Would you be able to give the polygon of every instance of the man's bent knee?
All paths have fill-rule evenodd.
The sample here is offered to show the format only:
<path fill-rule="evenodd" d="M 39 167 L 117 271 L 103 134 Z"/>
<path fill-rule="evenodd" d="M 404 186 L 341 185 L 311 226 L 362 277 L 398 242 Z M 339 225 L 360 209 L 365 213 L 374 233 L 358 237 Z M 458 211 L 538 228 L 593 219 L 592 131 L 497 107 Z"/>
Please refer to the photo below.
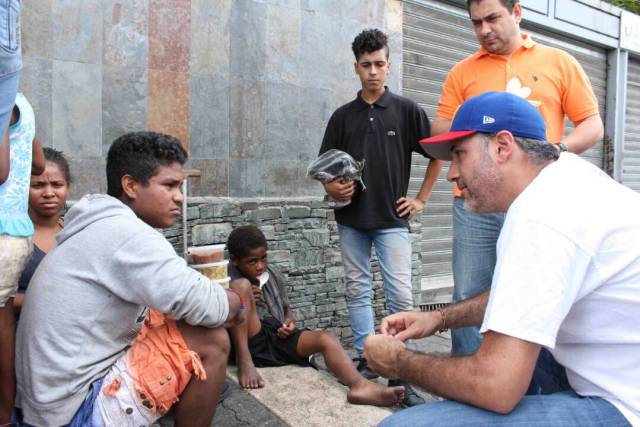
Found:
<path fill-rule="evenodd" d="M 214 328 L 209 328 L 189 325 L 183 322 L 178 322 L 179 329 L 187 346 L 190 350 L 195 351 L 203 360 L 209 357 L 224 357 L 225 361 L 230 351 L 230 341 L 228 333 L 226 329 L 222 327 Z"/>
<path fill-rule="evenodd" d="M 252 286 L 250 282 L 245 278 L 240 278 L 233 280 L 230 284 L 230 288 L 238 291 L 242 293 L 251 293 L 252 289 Z"/>

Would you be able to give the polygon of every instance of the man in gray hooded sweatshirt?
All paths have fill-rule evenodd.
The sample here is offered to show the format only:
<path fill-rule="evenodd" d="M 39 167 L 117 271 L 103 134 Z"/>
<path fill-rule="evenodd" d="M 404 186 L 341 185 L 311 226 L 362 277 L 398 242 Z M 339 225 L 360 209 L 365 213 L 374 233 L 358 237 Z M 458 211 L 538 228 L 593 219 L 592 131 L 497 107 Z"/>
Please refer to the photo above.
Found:
<path fill-rule="evenodd" d="M 180 216 L 182 171 L 187 155 L 178 139 L 149 131 L 125 134 L 114 141 L 108 153 L 107 166 L 108 195 L 87 195 L 71 208 L 65 218 L 65 227 L 57 238 L 59 245 L 45 257 L 32 278 L 22 311 L 17 336 L 17 405 L 22 411 L 26 423 L 39 426 L 80 425 L 149 425 L 173 405 L 176 425 L 209 426 L 213 417 L 219 393 L 223 384 L 230 339 L 222 324 L 233 322 L 241 310 L 241 302 L 237 294 L 227 291 L 187 266 L 164 237 L 154 229 L 172 226 Z M 149 308 L 160 321 L 150 323 Z"/>

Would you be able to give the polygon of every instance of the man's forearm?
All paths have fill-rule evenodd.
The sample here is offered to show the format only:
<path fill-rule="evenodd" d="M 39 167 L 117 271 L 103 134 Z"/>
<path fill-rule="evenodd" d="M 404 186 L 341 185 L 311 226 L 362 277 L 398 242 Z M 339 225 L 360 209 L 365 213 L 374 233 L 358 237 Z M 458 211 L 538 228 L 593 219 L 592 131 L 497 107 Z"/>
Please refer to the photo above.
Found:
<path fill-rule="evenodd" d="M 439 357 L 411 351 L 405 348 L 398 356 L 398 377 L 445 398 L 462 402 L 500 413 L 508 413 L 518 404 L 528 387 L 540 349 L 540 345 L 489 331 L 485 336 L 483 344 L 478 352 L 472 356 L 462 357 Z"/>
<path fill-rule="evenodd" d="M 489 296 L 489 291 L 486 291 L 477 296 L 449 306 L 444 309 L 445 325 L 448 328 L 457 328 L 480 325 L 482 323 Z"/>
<path fill-rule="evenodd" d="M 573 131 L 565 138 L 562 141 L 567 147 L 570 152 L 578 154 L 582 153 L 590 148 L 603 138 L 604 129 L 601 118 L 598 113 L 583 120 L 577 124 Z"/>
<path fill-rule="evenodd" d="M 424 178 L 417 196 L 416 195 L 416 199 L 420 200 L 422 203 L 426 204 L 437 182 L 438 177 L 443 165 L 443 161 L 434 159 L 431 159 L 426 169 Z"/>
<path fill-rule="evenodd" d="M 399 379 L 412 383 L 432 393 L 444 398 L 477 405 L 477 399 L 480 391 L 478 387 L 483 381 L 478 372 L 478 366 L 474 366 L 472 357 L 460 357 L 456 358 L 430 355 L 423 353 L 408 350 L 401 353 L 398 361 L 400 366 Z"/>
<path fill-rule="evenodd" d="M 448 132 L 450 129 L 451 124 L 451 120 L 443 118 L 444 117 L 436 117 L 433 123 L 431 130 L 431 136 L 435 136 Z"/>

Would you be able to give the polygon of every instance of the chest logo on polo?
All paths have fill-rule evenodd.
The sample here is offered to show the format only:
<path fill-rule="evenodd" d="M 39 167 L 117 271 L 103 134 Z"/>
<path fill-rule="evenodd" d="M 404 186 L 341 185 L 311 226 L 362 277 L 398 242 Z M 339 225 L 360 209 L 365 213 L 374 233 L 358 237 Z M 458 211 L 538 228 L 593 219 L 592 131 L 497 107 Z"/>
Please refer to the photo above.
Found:
<path fill-rule="evenodd" d="M 396 135 L 395 131 L 391 130 L 387 132 L 387 136 L 394 136 Z"/>
<path fill-rule="evenodd" d="M 528 99 L 532 92 L 531 88 L 523 85 L 518 77 L 514 77 L 508 81 L 505 90 L 505 92 L 513 94 L 525 99 L 537 108 L 541 105 L 542 102 Z"/>

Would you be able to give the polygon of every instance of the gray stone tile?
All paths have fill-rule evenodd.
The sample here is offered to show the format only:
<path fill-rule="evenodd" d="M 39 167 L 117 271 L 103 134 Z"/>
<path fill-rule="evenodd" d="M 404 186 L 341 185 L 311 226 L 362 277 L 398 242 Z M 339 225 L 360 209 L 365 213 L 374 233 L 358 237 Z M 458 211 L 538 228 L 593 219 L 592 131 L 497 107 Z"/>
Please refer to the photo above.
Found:
<path fill-rule="evenodd" d="M 308 164 L 317 157 L 325 130 L 325 126 L 320 127 L 302 127 L 299 140 L 299 150 L 297 159 Z"/>
<path fill-rule="evenodd" d="M 190 158 L 229 159 L 229 136 L 230 132 L 229 115 L 229 80 L 223 80 L 213 77 L 192 73 L 190 83 Z"/>
<path fill-rule="evenodd" d="M 190 67 L 191 72 L 215 77 L 221 79 L 229 79 L 230 55 L 230 28 L 229 24 L 232 0 L 216 0 L 216 7 L 211 7 L 210 0 L 191 0 L 191 34 Z"/>
<path fill-rule="evenodd" d="M 269 5 L 273 5 L 290 9 L 294 9 L 299 10 L 301 7 L 301 2 L 304 0 L 257 0 L 266 3 Z"/>
<path fill-rule="evenodd" d="M 261 159 L 249 160 L 237 160 L 231 159 L 230 164 L 229 197 L 263 197 L 265 194 L 265 178 L 266 176 L 265 161 Z"/>
<path fill-rule="evenodd" d="M 52 33 L 52 0 L 42 0 L 38 1 L 30 2 L 22 8 L 20 18 L 21 20 L 22 52 L 24 56 L 49 57 L 51 53 Z"/>
<path fill-rule="evenodd" d="M 79 158 L 101 157 L 101 139 L 102 129 L 101 120 L 102 110 L 101 93 L 102 82 L 100 66 L 92 64 L 72 62 L 53 61 L 52 105 L 53 137 L 53 146 L 68 152 Z"/>
<path fill-rule="evenodd" d="M 100 0 L 84 0 L 80 2 L 73 0 L 58 0 L 53 2 L 52 13 L 52 23 L 53 59 L 74 61 L 97 64 L 101 63 L 102 55 L 102 8 Z"/>
<path fill-rule="evenodd" d="M 295 84 L 299 83 L 300 79 L 300 73 L 299 68 L 304 67 L 304 63 L 298 60 L 301 49 L 301 13 L 299 9 L 285 6 L 271 5 L 267 6 L 267 30 L 266 34 L 267 44 L 267 58 L 266 65 L 267 79 L 270 81 L 280 81 Z"/>
<path fill-rule="evenodd" d="M 332 104 L 332 93 L 330 88 L 300 87 L 300 118 L 305 128 L 311 128 L 315 129 L 320 128 L 324 129 L 335 109 Z M 322 139 L 323 133 L 320 136 Z"/>
<path fill-rule="evenodd" d="M 188 168 L 200 170 L 202 176 L 189 179 L 189 196 L 227 196 L 229 192 L 229 179 L 228 160 L 206 159 L 191 159 L 188 163 Z"/>
<path fill-rule="evenodd" d="M 330 87 L 332 83 L 331 79 L 333 64 L 333 58 L 335 54 L 335 46 L 332 42 L 334 36 L 333 21 L 326 16 L 310 11 L 303 10 L 301 13 L 301 47 L 298 57 L 299 64 L 298 69 L 299 74 L 298 78 L 301 86 L 317 88 L 326 88 Z"/>
<path fill-rule="evenodd" d="M 127 132 L 144 130 L 147 126 L 147 101 L 146 97 L 147 85 L 147 67 L 127 67 L 115 65 L 104 65 L 102 79 L 102 153 L 106 156 L 109 147 L 114 139 Z"/>
<path fill-rule="evenodd" d="M 265 160 L 265 165 L 267 173 L 264 180 L 265 184 L 265 196 L 283 196 L 283 197 L 299 195 L 298 188 L 302 180 L 299 175 L 300 162 L 288 160 Z"/>
<path fill-rule="evenodd" d="M 40 138 L 42 143 L 46 146 L 52 146 L 52 60 L 32 56 L 23 56 L 23 68 L 20 75 L 20 91 L 24 92 L 27 98 L 33 107 L 36 119 L 36 129 Z"/>
<path fill-rule="evenodd" d="M 379 28 L 384 31 L 386 8 L 386 1 L 382 0 L 383 1 L 364 1 L 360 2 L 360 11 L 359 15 L 363 26 L 370 28 Z M 350 15 L 344 14 L 348 17 Z M 355 1 L 350 3 L 356 3 Z"/>
<path fill-rule="evenodd" d="M 148 0 L 103 0 L 102 4 L 103 24 L 103 41 L 102 60 L 104 64 L 127 66 L 147 66 L 149 41 L 148 36 Z"/>
<path fill-rule="evenodd" d="M 83 195 L 94 193 L 106 193 L 106 162 L 104 158 L 85 158 L 75 157 L 71 151 L 64 151 L 69 160 L 72 179 L 69 198 L 71 200 L 79 200 Z"/>
<path fill-rule="evenodd" d="M 230 150 L 229 155 L 231 159 L 255 159 L 260 158 L 264 155 L 267 106 L 266 85 L 261 82 L 243 80 L 231 81 L 230 94 Z"/>
<path fill-rule="evenodd" d="M 358 17 L 361 10 L 361 3 L 370 1 L 372 0 L 305 0 L 301 0 L 300 5 L 301 9 L 312 12 L 319 15 L 324 15 L 324 19 L 330 18 L 331 19 L 342 18 L 345 16 L 353 16 Z"/>
<path fill-rule="evenodd" d="M 331 40 L 333 48 L 335 49 L 334 54 L 330 58 L 332 59 L 330 76 L 332 84 L 332 89 L 344 92 L 353 92 L 354 88 L 360 88 L 361 84 L 355 72 L 354 68 L 355 58 L 351 46 L 354 39 L 365 27 L 359 21 L 352 19 L 352 15 L 344 15 L 348 17 L 343 19 L 332 21 L 332 29 L 333 39 Z"/>
<path fill-rule="evenodd" d="M 232 2 L 229 27 L 230 33 L 230 73 L 233 78 L 263 80 L 267 75 L 265 66 L 267 55 L 266 32 L 266 4 L 260 3 L 250 0 L 236 0 Z"/>
<path fill-rule="evenodd" d="M 403 38 L 401 33 L 389 33 L 388 36 L 390 51 L 391 70 L 386 83 L 387 85 L 394 93 L 401 94 L 402 70 L 402 48 Z"/>
<path fill-rule="evenodd" d="M 268 101 L 266 125 L 266 132 L 264 156 L 265 159 L 295 159 L 300 149 L 300 91 L 299 87 L 291 84 L 271 82 L 267 84 L 267 97 Z"/>

